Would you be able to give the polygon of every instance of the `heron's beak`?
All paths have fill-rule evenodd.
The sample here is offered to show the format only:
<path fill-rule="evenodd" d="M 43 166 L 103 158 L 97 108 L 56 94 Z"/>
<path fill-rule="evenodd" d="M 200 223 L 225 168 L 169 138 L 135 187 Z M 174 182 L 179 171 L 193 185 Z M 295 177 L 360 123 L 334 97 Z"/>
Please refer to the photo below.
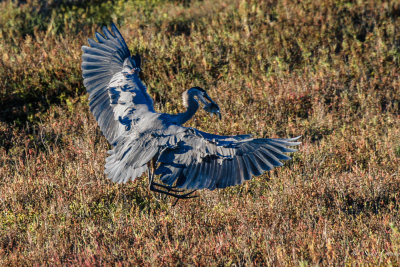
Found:
<path fill-rule="evenodd" d="M 221 118 L 221 116 L 219 106 L 206 94 L 199 97 L 199 99 L 204 105 L 203 109 L 210 114 L 211 118 L 215 113 L 217 115 L 220 120 Z"/>
<path fill-rule="evenodd" d="M 218 119 L 222 120 L 221 119 L 221 115 L 220 112 L 215 112 L 215 114 L 217 114 Z M 210 116 L 213 117 L 214 113 L 210 112 Z"/>
<path fill-rule="evenodd" d="M 215 112 L 215 113 L 220 121 L 221 119 L 221 115 L 219 111 L 217 112 Z M 210 112 L 210 116 L 213 117 L 214 113 L 213 112 Z"/>
<path fill-rule="evenodd" d="M 221 119 L 221 115 L 220 110 L 218 106 L 215 102 L 211 102 L 209 103 L 202 108 L 207 112 L 210 113 L 211 118 L 215 113 L 217 115 L 219 119 Z"/>

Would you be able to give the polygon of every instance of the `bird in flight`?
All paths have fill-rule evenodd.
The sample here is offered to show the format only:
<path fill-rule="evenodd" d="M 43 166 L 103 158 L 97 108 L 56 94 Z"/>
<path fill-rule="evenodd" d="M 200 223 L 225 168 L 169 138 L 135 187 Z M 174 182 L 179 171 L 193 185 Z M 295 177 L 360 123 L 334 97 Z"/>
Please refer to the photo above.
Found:
<path fill-rule="evenodd" d="M 289 147 L 301 144 L 296 140 L 300 137 L 287 139 L 275 138 L 253 138 L 249 135 L 222 136 L 203 132 L 197 129 L 181 126 L 193 117 L 200 106 L 207 112 L 221 117 L 220 109 L 203 88 L 193 87 L 183 92 L 183 101 L 186 111 L 176 114 L 159 113 L 155 111 L 153 101 L 139 77 L 141 69 L 141 60 L 139 55 L 132 56 L 122 36 L 113 23 L 110 30 L 103 26 L 103 34 L 95 33 L 96 40 L 88 39 L 89 46 L 82 46 L 82 74 L 85 86 L 89 94 L 90 108 L 102 132 L 112 147 L 106 160 L 105 173 L 113 182 L 123 183 L 134 180 L 147 171 L 150 191 L 162 193 L 180 199 L 191 198 L 194 191 L 201 189 L 212 190 L 240 184 L 275 167 L 283 165 L 281 161 L 292 159 L 284 153 L 298 151 Z M 156 182 L 155 175 L 160 176 Z"/>

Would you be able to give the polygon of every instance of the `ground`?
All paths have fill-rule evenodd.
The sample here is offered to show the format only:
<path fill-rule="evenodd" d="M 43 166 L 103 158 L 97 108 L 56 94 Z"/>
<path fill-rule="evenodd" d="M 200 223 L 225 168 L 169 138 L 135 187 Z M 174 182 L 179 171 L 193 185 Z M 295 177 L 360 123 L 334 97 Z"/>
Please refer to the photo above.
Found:
<path fill-rule="evenodd" d="M 306 1 L 207 0 L 201 1 L 132 0 L 96 1 L 30 1 L 0 2 L 2 13 L 0 20 L 0 216 L 0 265 L 66 264 L 83 265 L 103 264 L 188 265 L 336 265 L 351 264 L 400 265 L 400 88 L 400 6 L 398 1 L 356 1 L 328 0 Z M 113 22 L 118 25 L 131 51 L 143 56 L 142 77 L 159 112 L 182 112 L 181 92 L 193 86 L 202 86 L 221 107 L 222 121 L 201 111 L 186 125 L 217 134 L 252 134 L 257 137 L 290 137 L 302 135 L 302 144 L 285 165 L 241 185 L 222 190 L 198 191 L 198 198 L 179 202 L 174 206 L 175 199 L 162 197 L 149 191 L 146 176 L 126 184 L 112 184 L 103 173 L 106 151 L 110 148 L 89 111 L 87 98 L 81 76 L 81 48 L 100 28 Z"/>

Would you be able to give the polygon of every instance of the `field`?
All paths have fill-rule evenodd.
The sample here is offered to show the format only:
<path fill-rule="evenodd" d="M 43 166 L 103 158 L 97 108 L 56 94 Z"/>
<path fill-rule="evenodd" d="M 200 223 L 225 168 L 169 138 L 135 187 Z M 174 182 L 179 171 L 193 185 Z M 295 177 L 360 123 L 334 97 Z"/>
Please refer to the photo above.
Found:
<path fill-rule="evenodd" d="M 342 0 L 290 1 L 235 0 L 225 1 L 156 0 L 72 1 L 8 1 L 0 2 L 0 188 L 0 265 L 128 265 L 267 265 L 400 265 L 400 3 L 394 0 L 346 1 Z M 126 184 L 112 184 L 103 173 L 106 153 L 110 146 L 102 135 L 88 107 L 88 100 L 81 76 L 81 47 L 104 25 L 118 24 L 131 51 L 143 55 L 142 78 L 159 112 L 177 113 L 183 110 L 181 93 L 192 86 L 202 86 L 221 107 L 222 121 L 201 111 L 186 125 L 217 134 L 252 134 L 256 137 L 290 137 L 302 135 L 302 144 L 285 165 L 241 185 L 221 190 L 199 191 L 195 199 L 180 201 L 149 192 L 146 176 Z"/>

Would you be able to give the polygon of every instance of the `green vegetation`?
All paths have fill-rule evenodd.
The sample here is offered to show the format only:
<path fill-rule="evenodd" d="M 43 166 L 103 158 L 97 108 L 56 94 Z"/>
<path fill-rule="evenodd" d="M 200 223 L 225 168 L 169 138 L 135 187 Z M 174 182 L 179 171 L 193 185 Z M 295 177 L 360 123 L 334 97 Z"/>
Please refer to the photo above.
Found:
<path fill-rule="evenodd" d="M 398 1 L 369 0 L 365 1 L 322 0 L 312 1 L 211 0 L 197 1 L 77 1 L 55 0 L 51 1 L 26 0 L 0 2 L 0 143 L 0 265 L 67 264 L 83 265 L 129 263 L 152 265 L 229 265 L 233 264 L 338 265 L 349 264 L 400 265 L 400 259 L 400 6 Z M 188 125 L 213 133 L 226 134 L 252 133 L 258 137 L 286 137 L 303 135 L 300 151 L 284 166 L 239 186 L 221 190 L 199 192 L 199 198 L 173 204 L 175 200 L 150 193 L 145 177 L 123 185 L 113 184 L 102 174 L 108 145 L 90 113 L 80 71 L 81 46 L 104 24 L 117 23 L 131 50 L 143 55 L 143 79 L 160 112 L 182 111 L 180 96 L 185 89 L 195 85 L 205 87 L 222 108 L 223 117 L 220 122 L 201 111 Z"/>

